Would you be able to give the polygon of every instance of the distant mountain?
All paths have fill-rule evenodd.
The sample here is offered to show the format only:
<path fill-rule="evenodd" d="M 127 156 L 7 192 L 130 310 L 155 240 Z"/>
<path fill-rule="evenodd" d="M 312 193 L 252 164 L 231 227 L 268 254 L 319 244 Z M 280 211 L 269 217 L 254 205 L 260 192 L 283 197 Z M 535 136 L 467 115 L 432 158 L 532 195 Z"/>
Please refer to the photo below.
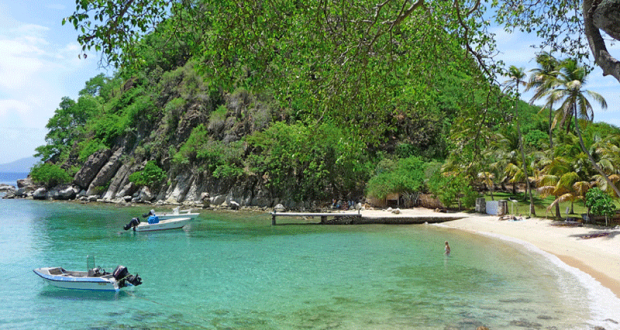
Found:
<path fill-rule="evenodd" d="M 30 172 L 31 167 L 39 161 L 39 159 L 34 157 L 27 157 L 29 158 L 24 158 L 8 163 L 4 164 L 0 164 L 0 172 L 24 173 Z"/>

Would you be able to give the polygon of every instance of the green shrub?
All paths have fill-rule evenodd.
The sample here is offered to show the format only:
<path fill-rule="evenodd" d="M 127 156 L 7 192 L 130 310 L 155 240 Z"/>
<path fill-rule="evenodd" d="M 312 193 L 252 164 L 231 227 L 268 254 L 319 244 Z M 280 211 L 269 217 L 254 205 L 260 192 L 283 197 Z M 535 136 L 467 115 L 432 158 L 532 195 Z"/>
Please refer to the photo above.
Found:
<path fill-rule="evenodd" d="M 131 174 L 129 178 L 130 181 L 139 186 L 146 186 L 151 188 L 155 187 L 163 182 L 167 178 L 166 172 L 156 165 L 155 161 L 148 161 L 143 170 Z"/>
<path fill-rule="evenodd" d="M 91 139 L 83 141 L 78 144 L 79 151 L 78 156 L 79 161 L 83 162 L 87 160 L 89 156 L 93 154 L 98 151 L 107 149 L 103 142 L 97 139 Z"/>
<path fill-rule="evenodd" d="M 589 212 L 594 215 L 603 215 L 607 217 L 613 217 L 615 213 L 616 207 L 610 195 L 606 193 L 597 187 L 595 187 L 588 190 L 585 197 L 586 197 L 585 203 L 588 208 Z"/>
<path fill-rule="evenodd" d="M 30 173 L 33 182 L 38 184 L 42 184 L 49 188 L 57 185 L 71 182 L 74 179 L 68 173 L 57 165 L 49 163 L 40 163 L 33 166 Z"/>
<path fill-rule="evenodd" d="M 376 175 L 369 180 L 367 187 L 367 195 L 381 199 L 392 193 L 412 193 L 422 190 L 424 186 L 425 176 L 424 174 L 426 166 L 424 161 L 420 157 L 413 156 L 407 158 L 401 159 L 395 164 L 385 161 L 380 162 Z"/>
<path fill-rule="evenodd" d="M 469 208 L 475 205 L 475 200 L 478 196 L 464 176 L 465 175 L 445 175 L 440 171 L 436 171 L 429 180 L 428 185 L 430 191 L 434 196 L 440 200 L 448 209 L 461 202 L 459 206 L 463 206 Z"/>

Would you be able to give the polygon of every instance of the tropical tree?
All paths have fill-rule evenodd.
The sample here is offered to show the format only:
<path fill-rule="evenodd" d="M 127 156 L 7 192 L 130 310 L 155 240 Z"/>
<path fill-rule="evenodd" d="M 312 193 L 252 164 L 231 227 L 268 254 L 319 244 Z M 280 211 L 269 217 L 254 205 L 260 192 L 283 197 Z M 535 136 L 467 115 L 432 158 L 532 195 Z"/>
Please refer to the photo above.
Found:
<path fill-rule="evenodd" d="M 558 114 L 561 119 L 560 126 L 565 125 L 568 132 L 570 120 L 574 119 L 574 128 L 579 140 L 579 144 L 582 150 L 587 156 L 594 168 L 614 191 L 618 197 L 620 193 L 618 189 L 597 164 L 591 154 L 587 149 L 584 143 L 579 124 L 579 118 L 583 119 L 585 123 L 593 121 L 594 114 L 592 106 L 587 96 L 592 98 L 601 105 L 603 109 L 607 109 L 607 104 L 604 98 L 596 92 L 585 90 L 583 86 L 586 84 L 588 72 L 585 67 L 579 65 L 576 60 L 572 59 L 562 61 L 560 72 L 552 90 L 548 92 L 553 98 L 562 101 Z"/>
<path fill-rule="evenodd" d="M 510 66 L 508 74 L 509 80 L 506 82 L 507 86 L 515 89 L 515 104 L 513 108 L 514 112 L 514 119 L 516 126 L 519 138 L 519 146 L 522 160 L 523 172 L 525 176 L 526 186 L 527 191 L 529 195 L 530 207 L 530 214 L 535 215 L 534 203 L 533 199 L 529 180 L 527 176 L 527 165 L 525 157 L 523 138 L 521 133 L 520 124 L 518 116 L 519 88 L 521 86 L 525 86 L 526 82 L 524 81 L 525 77 L 524 68 L 518 68 L 515 66 Z"/>
<path fill-rule="evenodd" d="M 494 200 L 493 191 L 494 193 L 494 188 L 495 184 L 493 180 L 495 177 L 494 173 L 488 172 L 479 172 L 478 174 L 478 178 L 480 182 L 484 183 L 487 188 L 490 192 L 491 200 Z"/>
<path fill-rule="evenodd" d="M 588 213 L 591 213 L 595 215 L 605 215 L 606 225 L 609 217 L 613 217 L 616 207 L 612 200 L 610 196 L 601 190 L 595 187 L 589 191 L 586 195 L 586 205 L 588 208 Z"/>
<path fill-rule="evenodd" d="M 553 149 L 553 136 L 552 132 L 553 128 L 552 120 L 554 103 L 557 101 L 552 96 L 547 93 L 554 86 L 558 73 L 559 61 L 554 56 L 547 52 L 543 52 L 536 55 L 536 61 L 539 67 L 531 70 L 530 80 L 527 85 L 526 91 L 533 88 L 535 93 L 530 102 L 531 105 L 534 101 L 541 99 L 547 94 L 546 102 L 540 111 L 549 110 L 549 127 L 548 131 L 549 137 L 549 146 L 552 151 Z"/>
<path fill-rule="evenodd" d="M 548 211 L 555 207 L 556 218 L 561 218 L 559 204 L 567 201 L 571 202 L 571 214 L 573 209 L 572 204 L 575 201 L 584 199 L 587 191 L 591 186 L 590 182 L 581 179 L 579 175 L 572 168 L 571 161 L 561 157 L 556 157 L 543 168 L 537 179 L 538 190 L 541 194 L 541 198 L 551 195 L 556 198 L 547 208 Z"/>

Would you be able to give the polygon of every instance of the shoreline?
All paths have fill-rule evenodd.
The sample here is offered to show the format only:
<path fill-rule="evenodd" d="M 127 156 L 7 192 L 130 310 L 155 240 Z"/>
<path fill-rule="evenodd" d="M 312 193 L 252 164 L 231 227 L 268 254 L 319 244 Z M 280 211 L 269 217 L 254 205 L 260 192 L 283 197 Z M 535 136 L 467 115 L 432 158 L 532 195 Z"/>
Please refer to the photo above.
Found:
<path fill-rule="evenodd" d="M 616 297 L 620 299 L 620 229 L 602 228 L 591 226 L 576 227 L 570 226 L 552 226 L 553 220 L 548 220 L 537 218 L 533 218 L 517 221 L 498 220 L 498 216 L 470 215 L 462 219 L 443 222 L 441 226 L 449 228 L 482 234 L 498 235 L 513 238 L 531 244 L 543 251 L 555 256 L 568 266 L 576 268 L 590 276 L 612 292 Z M 581 238 L 587 235 L 594 235 L 602 233 L 610 233 L 606 236 L 590 238 Z"/>
<path fill-rule="evenodd" d="M 499 216 L 464 213 L 459 213 L 448 213 L 448 215 L 461 218 L 455 220 L 449 219 L 433 225 L 501 238 L 505 237 L 528 243 L 547 253 L 554 255 L 567 265 L 576 268 L 589 275 L 611 291 L 620 300 L 620 228 L 608 228 L 591 225 L 575 226 L 562 226 L 560 221 L 535 217 L 517 221 L 499 220 Z M 366 217 L 418 217 L 422 218 L 439 215 L 432 210 L 420 208 L 402 209 L 399 215 L 392 215 L 385 211 L 379 210 L 366 210 L 361 213 Z M 603 234 L 606 236 L 597 236 Z"/>

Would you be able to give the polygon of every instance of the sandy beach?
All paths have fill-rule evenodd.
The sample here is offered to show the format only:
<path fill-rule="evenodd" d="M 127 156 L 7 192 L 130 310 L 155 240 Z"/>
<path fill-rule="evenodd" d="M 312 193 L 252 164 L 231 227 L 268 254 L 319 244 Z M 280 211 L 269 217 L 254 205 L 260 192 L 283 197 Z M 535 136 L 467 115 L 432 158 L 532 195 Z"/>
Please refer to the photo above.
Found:
<path fill-rule="evenodd" d="M 418 208 L 414 209 L 402 209 L 400 214 L 391 216 L 413 217 L 418 216 L 462 216 L 462 219 L 443 222 L 440 226 L 482 234 L 498 235 L 529 243 L 544 251 L 554 255 L 568 265 L 577 268 L 591 276 L 605 287 L 609 288 L 616 296 L 620 298 L 620 229 L 612 229 L 588 225 L 578 226 L 557 226 L 559 222 L 548 219 L 532 218 L 517 221 L 499 220 L 498 216 L 462 213 L 438 213 L 428 209 Z M 379 210 L 366 210 L 362 212 L 364 216 L 380 216 L 384 217 L 390 212 Z M 605 236 L 593 237 L 588 238 L 589 235 L 597 235 L 603 233 L 609 233 Z"/>

